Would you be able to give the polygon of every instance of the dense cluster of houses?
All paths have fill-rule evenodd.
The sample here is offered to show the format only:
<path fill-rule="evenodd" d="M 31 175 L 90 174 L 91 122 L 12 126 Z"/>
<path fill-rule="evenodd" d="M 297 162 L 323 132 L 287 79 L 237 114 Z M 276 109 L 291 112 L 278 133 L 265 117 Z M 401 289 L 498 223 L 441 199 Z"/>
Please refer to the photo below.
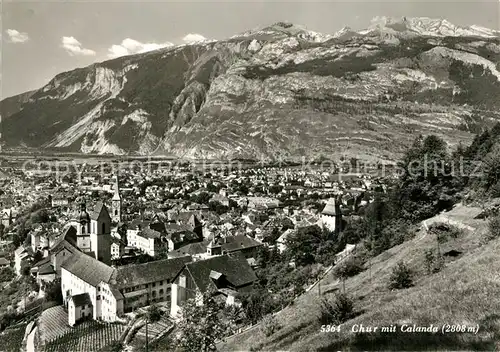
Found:
<path fill-rule="evenodd" d="M 69 324 L 74 326 L 79 320 L 90 318 L 111 321 L 117 320 L 124 314 L 155 302 L 165 302 L 170 305 L 172 317 L 177 316 L 181 304 L 187 299 L 201 297 L 206 290 L 215 291 L 221 300 L 229 304 L 236 304 L 240 293 L 251 288 L 256 279 L 254 271 L 258 250 L 264 246 L 274 246 L 281 252 L 286 249 L 288 237 L 302 227 L 319 225 L 333 231 L 341 231 L 345 225 L 345 218 L 370 202 L 366 191 L 381 186 L 369 178 L 363 177 L 347 181 L 335 180 L 328 173 L 256 169 L 239 175 L 229 172 L 219 177 L 183 178 L 187 175 L 181 169 L 176 172 L 184 181 L 179 183 L 155 184 L 149 175 L 126 175 L 123 189 L 118 186 L 118 178 L 99 180 L 97 176 L 83 176 L 78 186 L 71 187 L 71 181 L 60 182 L 51 194 L 51 203 L 58 222 L 35 225 L 29 234 L 30 245 L 21 245 L 14 253 L 16 274 L 23 275 L 29 260 L 37 256 L 42 258 L 28 268 L 42 286 L 59 278 Z M 280 199 L 290 199 L 313 194 L 318 197 L 310 198 L 324 203 L 320 210 L 305 206 L 299 207 L 284 205 Z M 209 203 L 228 208 L 235 206 L 239 211 L 217 213 L 207 205 L 190 201 L 189 196 L 198 196 L 204 193 L 210 193 Z M 86 194 L 97 191 L 109 192 L 110 196 L 95 203 L 85 203 L 75 189 Z M 1 220 L 10 226 L 14 220 L 11 212 L 2 211 Z M 153 260 L 137 265 L 135 259 L 145 255 Z M 243 193 L 237 190 L 245 184 L 249 185 L 248 192 Z M 152 183 L 141 188 L 139 183 L 145 181 Z M 54 185 L 38 184 L 43 190 Z M 163 197 L 167 193 L 173 197 Z"/>

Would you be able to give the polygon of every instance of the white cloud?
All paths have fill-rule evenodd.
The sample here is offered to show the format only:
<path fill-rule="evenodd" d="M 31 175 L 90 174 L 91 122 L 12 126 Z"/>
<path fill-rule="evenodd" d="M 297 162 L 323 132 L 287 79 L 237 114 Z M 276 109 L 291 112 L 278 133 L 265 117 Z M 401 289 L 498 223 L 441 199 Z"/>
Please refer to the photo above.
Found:
<path fill-rule="evenodd" d="M 136 40 L 129 38 L 125 38 L 120 45 L 112 45 L 108 50 L 108 57 L 113 58 L 128 55 L 143 53 L 167 47 L 173 46 L 173 43 L 167 42 L 161 44 L 155 43 L 142 43 Z"/>
<path fill-rule="evenodd" d="M 6 31 L 8 35 L 10 43 L 23 43 L 29 40 L 29 37 L 27 33 L 16 31 L 18 30 L 12 29 L 7 29 Z"/>
<path fill-rule="evenodd" d="M 82 45 L 76 38 L 72 37 L 62 37 L 62 47 L 67 51 L 69 55 L 74 56 L 78 55 L 87 56 L 95 56 L 96 52 L 90 49 L 84 48 Z"/>
<path fill-rule="evenodd" d="M 208 39 L 203 36 L 203 35 L 195 33 L 189 33 L 191 34 L 187 34 L 182 40 L 186 43 L 189 44 L 206 41 Z"/>

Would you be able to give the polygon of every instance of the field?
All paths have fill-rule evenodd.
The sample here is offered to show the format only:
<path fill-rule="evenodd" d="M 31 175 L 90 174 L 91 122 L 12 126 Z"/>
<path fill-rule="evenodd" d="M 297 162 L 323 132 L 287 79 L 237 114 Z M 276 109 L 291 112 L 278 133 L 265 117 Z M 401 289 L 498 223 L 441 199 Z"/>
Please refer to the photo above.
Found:
<path fill-rule="evenodd" d="M 318 289 L 301 296 L 293 306 L 287 308 L 278 314 L 276 319 L 281 328 L 267 338 L 259 328 L 252 329 L 229 339 L 218 348 L 222 351 L 251 350 L 325 351 L 348 350 L 479 350 L 500 350 L 500 315 L 497 310 L 500 305 L 500 274 L 500 239 L 485 244 L 482 239 L 486 229 L 486 221 L 473 219 L 481 210 L 458 205 L 455 209 L 427 221 L 427 226 L 433 222 L 449 222 L 462 228 L 464 232 L 460 237 L 441 244 L 441 254 L 454 249 L 459 252 L 458 257 L 446 257 L 446 267 L 438 273 L 427 275 L 424 262 L 425 251 L 436 248 L 437 241 L 434 236 L 427 232 L 424 224 L 415 238 L 385 252 L 373 259 L 371 268 L 346 281 L 346 292 L 354 298 L 357 316 L 343 324 L 340 332 L 322 333 L 318 319 L 320 298 Z M 389 290 L 387 284 L 392 268 L 400 261 L 405 261 L 415 274 L 414 287 L 403 290 Z M 404 333 L 399 330 L 403 324 L 422 326 L 433 324 L 440 328 L 445 324 L 458 324 L 470 327 L 479 327 L 478 333 Z M 358 333 L 351 331 L 355 324 L 367 326 L 396 326 L 397 330 L 393 333 Z M 332 274 L 328 275 L 321 283 L 321 296 L 328 297 L 341 288 Z"/>
<path fill-rule="evenodd" d="M 62 306 L 57 306 L 45 310 L 42 314 L 39 321 L 41 339 L 43 342 L 47 341 L 51 341 L 71 331 L 71 328 L 68 324 L 68 317 Z"/>
<path fill-rule="evenodd" d="M 148 324 L 148 339 L 150 346 L 150 350 L 154 350 L 154 346 L 158 345 L 152 341 L 164 333 L 173 327 L 173 323 L 169 319 L 169 318 L 164 316 L 162 319 L 156 322 Z M 146 342 L 146 327 L 142 326 L 137 332 L 131 342 L 130 345 L 134 347 L 134 350 L 138 351 L 145 350 Z M 161 342 L 167 338 L 163 336 L 159 342 Z"/>
<path fill-rule="evenodd" d="M 0 350 L 3 352 L 18 352 L 21 350 L 22 342 L 25 333 L 26 325 L 28 324 L 22 324 L 22 325 L 12 328 L 7 329 L 0 334 Z"/>
<path fill-rule="evenodd" d="M 82 352 L 99 351 L 114 341 L 118 339 L 127 326 L 117 323 L 105 324 L 92 320 L 79 324 L 64 334 L 50 341 L 46 342 L 44 352 Z"/>

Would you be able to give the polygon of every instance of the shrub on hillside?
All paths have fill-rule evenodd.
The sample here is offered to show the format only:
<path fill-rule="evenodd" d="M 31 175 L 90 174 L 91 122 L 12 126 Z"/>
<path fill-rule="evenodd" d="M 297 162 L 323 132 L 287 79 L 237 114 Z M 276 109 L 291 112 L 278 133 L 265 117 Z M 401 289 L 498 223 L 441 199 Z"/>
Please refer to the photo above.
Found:
<path fill-rule="evenodd" d="M 413 286 L 413 273 L 409 267 L 403 262 L 399 262 L 396 267 L 394 267 L 390 277 L 389 288 L 394 289 L 404 289 Z"/>
<path fill-rule="evenodd" d="M 458 238 L 462 235 L 463 231 L 459 228 L 457 226 L 445 223 L 439 222 L 441 223 L 435 223 L 429 226 L 429 232 L 436 235 L 437 240 L 441 243 L 445 242 L 450 238 L 454 239 Z"/>
<path fill-rule="evenodd" d="M 354 276 L 358 274 L 364 270 L 363 264 L 362 260 L 358 257 L 351 257 L 353 258 L 349 258 L 342 263 L 340 265 L 336 270 L 335 273 L 336 276 L 341 279 L 346 279 L 350 277 Z"/>
<path fill-rule="evenodd" d="M 487 235 L 489 240 L 492 240 L 500 237 L 500 215 L 498 215 L 489 220 L 488 227 L 488 235 Z"/>
<path fill-rule="evenodd" d="M 265 317 L 262 321 L 261 326 L 261 330 L 267 338 L 268 337 L 272 335 L 277 331 L 281 329 L 281 327 L 276 318 L 271 315 Z"/>
<path fill-rule="evenodd" d="M 320 310 L 319 320 L 322 325 L 327 324 L 341 324 L 350 319 L 354 317 L 354 303 L 351 297 L 343 293 L 339 293 L 332 299 L 323 299 L 321 303 Z"/>
<path fill-rule="evenodd" d="M 438 272 L 443 268 L 444 264 L 444 260 L 442 256 L 440 255 L 435 255 L 433 250 L 430 249 L 425 251 L 425 255 L 424 260 L 427 274 L 430 275 L 430 274 Z"/>

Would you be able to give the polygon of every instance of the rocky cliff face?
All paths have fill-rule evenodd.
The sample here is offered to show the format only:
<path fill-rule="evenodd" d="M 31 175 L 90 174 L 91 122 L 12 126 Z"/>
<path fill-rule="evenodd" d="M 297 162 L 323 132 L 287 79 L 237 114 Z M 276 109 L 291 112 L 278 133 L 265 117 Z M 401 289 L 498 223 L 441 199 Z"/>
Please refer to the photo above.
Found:
<path fill-rule="evenodd" d="M 453 143 L 470 138 L 471 134 L 499 119 L 500 97 L 500 33 L 479 27 L 461 28 L 444 21 L 425 19 L 404 19 L 398 21 L 382 18 L 365 31 L 357 32 L 346 28 L 332 35 L 322 35 L 288 23 L 280 23 L 223 40 L 176 47 L 116 59 L 58 75 L 48 85 L 37 91 L 2 123 L 3 138 L 7 145 L 45 148 L 93 153 L 175 155 L 181 157 L 293 159 L 348 155 L 363 158 L 394 159 L 418 133 L 438 133 Z"/>

